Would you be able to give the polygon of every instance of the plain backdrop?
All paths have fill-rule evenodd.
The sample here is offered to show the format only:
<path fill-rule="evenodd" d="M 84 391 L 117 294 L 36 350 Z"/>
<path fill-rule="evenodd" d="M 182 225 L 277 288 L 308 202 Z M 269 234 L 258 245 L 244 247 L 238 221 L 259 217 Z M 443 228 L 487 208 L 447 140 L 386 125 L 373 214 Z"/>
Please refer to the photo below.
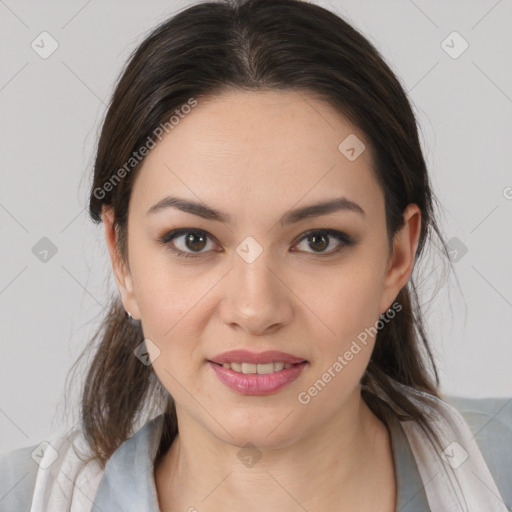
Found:
<path fill-rule="evenodd" d="M 1 347 L 0 370 L 0 452 L 37 443 L 69 425 L 73 418 L 62 409 L 67 373 L 98 325 L 98 317 L 115 287 L 101 224 L 96 227 L 88 217 L 86 211 L 96 140 L 113 85 L 128 56 L 155 25 L 193 2 L 171 0 L 142 2 L 113 0 L 46 1 L 0 0 L 0 130 L 1 151 L 0 222 L 1 231 L 0 302 Z M 428 304 L 428 330 L 440 373 L 442 393 L 469 397 L 512 396 L 510 319 L 512 311 L 512 170 L 512 75 L 510 71 L 512 2 L 491 0 L 442 2 L 422 0 L 334 0 L 314 2 L 343 15 L 374 43 L 407 89 L 420 125 L 422 143 L 436 193 L 444 207 L 441 219 L 446 238 L 453 248 L 453 265 L 458 284 L 452 278 L 432 297 L 435 274 L 427 275 L 424 302 Z M 45 59 L 40 52 L 51 50 L 51 43 L 59 47 Z"/>

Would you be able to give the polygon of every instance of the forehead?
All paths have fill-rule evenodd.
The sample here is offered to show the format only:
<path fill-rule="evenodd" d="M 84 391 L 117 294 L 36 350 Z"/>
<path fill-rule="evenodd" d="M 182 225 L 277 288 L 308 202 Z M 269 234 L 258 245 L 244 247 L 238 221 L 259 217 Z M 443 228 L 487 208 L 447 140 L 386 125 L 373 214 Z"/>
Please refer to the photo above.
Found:
<path fill-rule="evenodd" d="M 303 92 L 285 90 L 260 92 L 232 91 L 198 102 L 148 154 L 137 176 L 132 194 L 137 196 L 136 204 L 146 209 L 167 194 L 181 195 L 190 199 L 203 201 L 224 211 L 235 211 L 242 204 L 253 209 L 273 209 L 279 205 L 309 204 L 319 199 L 343 195 L 352 200 L 357 200 L 365 210 L 379 206 L 382 194 L 373 174 L 371 150 L 364 134 L 330 105 Z M 355 160 L 350 160 L 340 149 L 340 144 L 348 137 L 356 137 L 366 148 Z"/>

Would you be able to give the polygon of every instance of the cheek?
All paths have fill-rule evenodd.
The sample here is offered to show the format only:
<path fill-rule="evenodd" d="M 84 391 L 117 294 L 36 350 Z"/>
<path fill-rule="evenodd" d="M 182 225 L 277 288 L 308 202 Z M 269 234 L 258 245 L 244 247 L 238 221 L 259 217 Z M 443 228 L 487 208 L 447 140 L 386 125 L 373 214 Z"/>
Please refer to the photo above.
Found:
<path fill-rule="evenodd" d="M 375 323 L 379 316 L 380 282 L 380 267 L 362 259 L 358 264 L 348 265 L 337 272 L 333 272 L 329 281 L 317 296 L 317 303 L 316 310 L 320 312 L 320 316 L 329 328 L 330 336 L 337 348 L 342 348 L 367 328 Z"/>
<path fill-rule="evenodd" d="M 145 337 L 153 342 L 158 348 L 158 356 L 152 363 L 158 377 L 166 389 L 177 398 L 181 397 L 185 383 L 188 391 L 192 393 L 197 392 L 196 385 L 197 371 L 204 358 L 205 348 L 202 344 L 202 334 L 212 310 L 204 310 L 212 290 L 220 277 L 211 272 L 201 276 L 193 265 L 187 266 L 174 265 L 164 251 L 152 249 L 153 250 L 141 250 L 133 256 L 132 273 L 134 277 L 135 292 L 142 319 L 142 327 Z M 185 393 L 182 398 L 189 396 Z"/>
<path fill-rule="evenodd" d="M 337 409 L 351 394 L 362 377 L 367 366 L 373 350 L 375 337 L 374 327 L 379 317 L 378 305 L 379 285 L 378 272 L 372 272 L 371 266 L 363 265 L 364 269 L 358 270 L 355 265 L 350 272 L 338 272 L 337 277 L 330 282 L 328 287 L 324 287 L 318 303 L 318 310 L 323 321 L 329 328 L 328 335 L 315 337 L 317 364 L 312 367 L 314 370 L 298 397 L 300 403 L 308 406 L 310 414 L 319 418 L 324 418 Z"/>
<path fill-rule="evenodd" d="M 180 323 L 193 308 L 200 298 L 207 291 L 209 283 L 194 277 L 192 266 L 185 268 L 180 268 L 176 265 L 172 265 L 172 256 L 167 254 L 164 248 L 153 246 L 148 242 L 144 244 L 135 242 L 130 253 L 130 259 L 134 285 L 134 291 L 143 321 L 144 332 L 147 337 L 163 340 L 173 335 L 175 330 L 180 327 Z M 140 233 L 140 239 L 147 235 Z"/>

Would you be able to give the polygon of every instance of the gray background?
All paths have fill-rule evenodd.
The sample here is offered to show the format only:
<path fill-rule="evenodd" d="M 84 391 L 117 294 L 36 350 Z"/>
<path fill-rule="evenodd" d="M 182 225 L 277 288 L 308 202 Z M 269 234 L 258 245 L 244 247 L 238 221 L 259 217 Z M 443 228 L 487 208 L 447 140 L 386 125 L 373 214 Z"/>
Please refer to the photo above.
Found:
<path fill-rule="evenodd" d="M 0 274 L 1 355 L 0 364 L 0 451 L 38 443 L 78 418 L 62 406 L 67 372 L 97 327 L 98 316 L 112 292 L 117 293 L 103 236 L 103 225 L 95 226 L 86 215 L 87 197 L 98 130 L 114 83 L 127 57 L 153 26 L 192 2 L 180 1 L 46 1 L 0 0 L 0 67 L 1 149 L 0 225 L 2 242 Z M 511 229 L 512 192 L 511 151 L 512 76 L 510 72 L 512 3 L 508 1 L 340 1 L 315 2 L 344 16 L 376 44 L 409 93 L 421 127 L 422 140 L 435 191 L 444 206 L 441 219 L 446 239 L 468 251 L 454 254 L 454 266 L 459 285 L 452 279 L 432 299 L 433 287 L 428 285 L 423 302 L 428 302 L 427 321 L 444 393 L 463 396 L 512 396 L 510 319 L 512 306 Z M 60 46 L 45 60 L 30 45 L 44 30 L 50 33 Z M 45 236 L 57 247 L 57 253 L 43 262 L 31 250 Z M 442 47 L 448 43 L 453 53 L 461 50 L 461 40 L 445 38 L 455 30 L 470 44 L 466 51 L 454 59 Z M 76 380 L 70 394 L 76 400 Z M 428 284 L 436 276 L 424 274 Z"/>

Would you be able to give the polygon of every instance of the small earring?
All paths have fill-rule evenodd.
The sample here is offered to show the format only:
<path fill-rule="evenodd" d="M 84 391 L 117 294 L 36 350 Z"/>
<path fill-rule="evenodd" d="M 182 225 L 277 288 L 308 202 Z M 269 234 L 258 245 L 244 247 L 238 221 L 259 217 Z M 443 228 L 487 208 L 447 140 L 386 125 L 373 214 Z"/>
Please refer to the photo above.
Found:
<path fill-rule="evenodd" d="M 134 319 L 131 314 L 130 312 L 126 311 L 126 316 L 128 320 L 129 323 L 134 326 L 138 326 L 139 324 L 139 320 Z"/>

